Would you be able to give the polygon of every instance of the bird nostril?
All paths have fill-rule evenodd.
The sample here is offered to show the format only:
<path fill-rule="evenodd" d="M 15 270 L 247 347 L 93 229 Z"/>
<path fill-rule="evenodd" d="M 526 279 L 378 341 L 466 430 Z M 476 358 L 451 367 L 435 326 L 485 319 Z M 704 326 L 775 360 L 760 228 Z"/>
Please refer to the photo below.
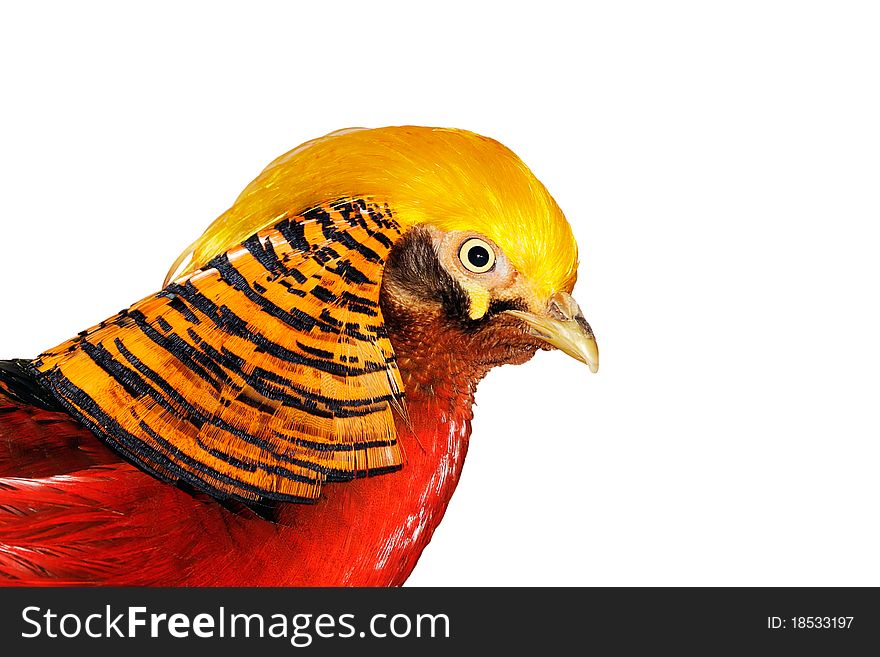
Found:
<path fill-rule="evenodd" d="M 562 321 L 570 321 L 583 316 L 581 311 L 578 305 L 572 296 L 564 292 L 557 292 L 551 298 L 548 305 L 548 314 L 554 319 Z"/>

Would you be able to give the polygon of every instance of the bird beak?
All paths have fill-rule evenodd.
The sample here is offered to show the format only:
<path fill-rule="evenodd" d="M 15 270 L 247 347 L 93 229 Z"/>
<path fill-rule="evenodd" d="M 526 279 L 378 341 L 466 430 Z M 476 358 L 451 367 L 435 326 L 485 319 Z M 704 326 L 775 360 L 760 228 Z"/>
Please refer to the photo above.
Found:
<path fill-rule="evenodd" d="M 539 314 L 516 310 L 508 310 L 507 313 L 520 319 L 528 325 L 531 333 L 570 356 L 588 365 L 593 374 L 598 371 L 598 347 L 592 330 L 574 299 L 566 292 L 557 292 L 550 298 L 546 313 Z"/>

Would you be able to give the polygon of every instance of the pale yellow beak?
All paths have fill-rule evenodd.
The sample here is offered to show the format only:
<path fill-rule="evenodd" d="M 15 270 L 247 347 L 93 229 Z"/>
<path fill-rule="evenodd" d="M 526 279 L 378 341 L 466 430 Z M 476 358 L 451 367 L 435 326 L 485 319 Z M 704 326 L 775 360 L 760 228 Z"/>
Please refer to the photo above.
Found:
<path fill-rule="evenodd" d="M 596 373 L 599 367 L 598 348 L 592 329 L 585 319 L 578 305 L 570 295 L 564 292 L 558 292 L 550 298 L 546 314 L 539 314 L 516 310 L 508 310 L 507 313 L 520 319 L 528 325 L 531 333 L 570 356 L 588 365 L 592 372 Z"/>

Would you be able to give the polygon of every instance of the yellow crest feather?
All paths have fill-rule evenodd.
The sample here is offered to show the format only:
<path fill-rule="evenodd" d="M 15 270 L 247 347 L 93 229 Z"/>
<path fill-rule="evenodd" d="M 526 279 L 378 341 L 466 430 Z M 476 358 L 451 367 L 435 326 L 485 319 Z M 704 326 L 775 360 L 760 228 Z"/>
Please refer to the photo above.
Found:
<path fill-rule="evenodd" d="M 403 227 L 427 222 L 443 230 L 470 230 L 482 233 L 497 243 L 517 270 L 529 280 L 536 295 L 547 296 L 558 290 L 570 291 L 576 279 L 577 247 L 567 220 L 547 190 L 515 154 L 497 141 L 463 130 L 406 126 L 371 129 L 351 129 L 339 131 L 303 144 L 272 162 L 242 193 L 230 209 L 220 216 L 174 263 L 166 281 L 194 271 L 214 257 L 286 216 L 338 199 L 366 197 L 389 206 Z"/>

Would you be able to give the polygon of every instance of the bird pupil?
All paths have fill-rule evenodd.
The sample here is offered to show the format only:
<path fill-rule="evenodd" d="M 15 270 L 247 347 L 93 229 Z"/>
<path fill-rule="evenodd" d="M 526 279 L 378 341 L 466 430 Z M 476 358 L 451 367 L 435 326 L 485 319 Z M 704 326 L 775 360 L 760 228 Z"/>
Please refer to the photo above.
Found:
<path fill-rule="evenodd" d="M 475 268 L 482 268 L 488 264 L 490 257 L 488 250 L 484 246 L 474 245 L 468 252 L 468 260 Z"/>

